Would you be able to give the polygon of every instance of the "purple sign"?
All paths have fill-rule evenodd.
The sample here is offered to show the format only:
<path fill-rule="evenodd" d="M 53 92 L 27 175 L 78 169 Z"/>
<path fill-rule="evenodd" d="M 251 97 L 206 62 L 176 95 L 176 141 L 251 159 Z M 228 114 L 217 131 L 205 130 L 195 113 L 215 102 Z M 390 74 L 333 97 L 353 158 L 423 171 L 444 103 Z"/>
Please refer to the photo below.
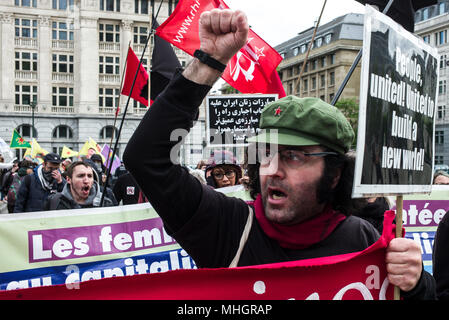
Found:
<path fill-rule="evenodd" d="M 169 245 L 176 243 L 163 229 L 163 221 L 159 218 L 112 224 L 55 229 L 28 231 L 29 255 L 29 263 L 53 260 L 60 260 L 103 255 L 146 249 Z"/>
<path fill-rule="evenodd" d="M 439 223 L 442 219 L 445 214 L 449 209 L 449 200 L 403 200 L 403 219 L 404 227 L 437 227 Z"/>

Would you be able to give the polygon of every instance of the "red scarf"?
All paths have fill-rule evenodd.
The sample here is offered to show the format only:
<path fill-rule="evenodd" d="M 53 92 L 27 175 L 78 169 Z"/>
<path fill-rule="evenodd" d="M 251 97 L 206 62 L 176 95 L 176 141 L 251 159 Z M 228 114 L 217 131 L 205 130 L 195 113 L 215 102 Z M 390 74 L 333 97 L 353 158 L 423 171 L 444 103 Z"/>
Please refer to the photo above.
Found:
<path fill-rule="evenodd" d="M 271 238 L 277 241 L 281 247 L 291 249 L 304 249 L 327 238 L 339 224 L 341 222 L 346 219 L 346 216 L 334 210 L 328 205 L 323 212 L 317 216 L 295 225 L 285 226 L 270 222 L 265 216 L 263 204 L 260 193 L 254 202 L 255 215 L 264 232 Z"/>

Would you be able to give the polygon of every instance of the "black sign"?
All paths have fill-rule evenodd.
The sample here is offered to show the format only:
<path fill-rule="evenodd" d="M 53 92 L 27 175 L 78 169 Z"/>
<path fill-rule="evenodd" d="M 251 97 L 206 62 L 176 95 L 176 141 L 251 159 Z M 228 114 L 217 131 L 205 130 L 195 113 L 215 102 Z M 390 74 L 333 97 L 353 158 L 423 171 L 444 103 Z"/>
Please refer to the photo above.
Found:
<path fill-rule="evenodd" d="M 432 48 L 387 17 L 369 7 L 365 16 L 365 30 L 362 69 L 362 82 L 360 104 L 355 187 L 354 194 L 396 194 L 430 192 L 433 169 L 434 145 L 434 120 L 436 109 L 436 92 L 438 80 L 438 56 L 436 49 Z"/>
<path fill-rule="evenodd" d="M 212 96 L 207 97 L 207 131 L 209 138 L 209 145 L 218 146 L 246 146 L 248 137 L 255 135 L 258 131 L 260 115 L 264 106 L 268 103 L 276 100 L 278 95 L 262 95 L 234 95 Z"/>

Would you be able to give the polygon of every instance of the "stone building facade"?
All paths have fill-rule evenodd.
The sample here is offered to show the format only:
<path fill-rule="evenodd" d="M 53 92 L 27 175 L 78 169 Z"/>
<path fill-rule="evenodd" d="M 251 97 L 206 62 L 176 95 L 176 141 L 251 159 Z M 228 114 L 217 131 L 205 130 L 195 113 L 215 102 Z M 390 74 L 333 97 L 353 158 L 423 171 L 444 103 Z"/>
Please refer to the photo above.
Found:
<path fill-rule="evenodd" d="M 121 82 L 129 43 L 137 56 L 141 56 L 150 27 L 150 12 L 157 12 L 159 1 L 146 0 L 4 0 L 0 2 L 0 112 L 0 136 L 9 144 L 14 128 L 27 140 L 35 137 L 41 147 L 51 152 L 60 152 L 64 145 L 76 151 L 91 137 L 99 144 L 110 143 L 112 134 L 115 140 L 128 97 L 120 94 Z M 131 99 L 121 133 L 117 153 L 121 157 L 128 141 L 147 109 Z M 195 163 L 200 159 L 204 134 L 204 111 L 187 141 L 183 159 Z M 178 1 L 164 0 L 157 19 L 160 24 L 172 13 Z M 179 49 L 173 49 L 184 67 L 192 59 Z M 151 49 L 149 44 L 143 62 L 147 68 Z M 114 115 L 118 104 L 120 111 L 116 120 Z M 20 158 L 24 151 L 17 150 L 17 154 Z"/>

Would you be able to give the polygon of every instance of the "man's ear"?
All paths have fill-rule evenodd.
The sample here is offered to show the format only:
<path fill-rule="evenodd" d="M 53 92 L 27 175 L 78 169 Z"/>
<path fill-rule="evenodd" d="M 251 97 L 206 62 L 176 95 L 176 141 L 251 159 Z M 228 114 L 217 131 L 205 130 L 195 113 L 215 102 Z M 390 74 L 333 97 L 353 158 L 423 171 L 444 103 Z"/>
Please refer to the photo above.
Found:
<path fill-rule="evenodd" d="M 338 168 L 337 173 L 333 179 L 331 188 L 334 189 L 337 185 L 340 179 L 342 171 L 342 167 Z"/>

